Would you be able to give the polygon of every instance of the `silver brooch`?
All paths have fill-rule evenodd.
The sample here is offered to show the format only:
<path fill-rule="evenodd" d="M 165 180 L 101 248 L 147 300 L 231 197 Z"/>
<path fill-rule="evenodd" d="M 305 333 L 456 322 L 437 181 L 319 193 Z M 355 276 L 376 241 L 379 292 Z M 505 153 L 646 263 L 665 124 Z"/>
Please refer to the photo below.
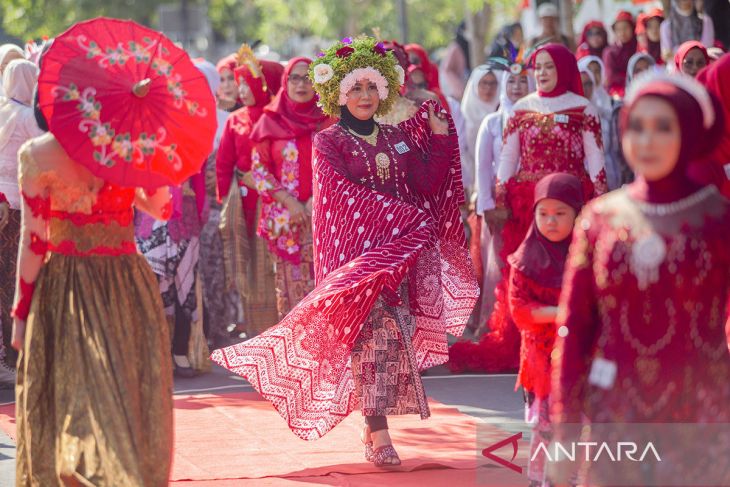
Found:
<path fill-rule="evenodd" d="M 651 233 L 642 237 L 635 242 L 632 247 L 630 260 L 632 272 L 637 278 L 640 290 L 646 289 L 649 284 L 656 283 L 659 277 L 658 269 L 664 260 L 667 254 L 667 248 L 664 239 L 659 235 L 655 233 Z"/>

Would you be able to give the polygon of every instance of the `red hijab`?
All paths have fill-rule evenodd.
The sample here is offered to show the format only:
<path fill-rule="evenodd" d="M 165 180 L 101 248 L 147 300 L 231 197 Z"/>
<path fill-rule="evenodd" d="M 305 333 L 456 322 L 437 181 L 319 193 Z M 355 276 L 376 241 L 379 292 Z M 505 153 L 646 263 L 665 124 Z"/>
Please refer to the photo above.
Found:
<path fill-rule="evenodd" d="M 276 62 L 262 60 L 258 60 L 263 76 L 255 77 L 247 65 L 243 65 L 237 68 L 234 72 L 237 83 L 241 80 L 245 81 L 254 96 L 255 103 L 254 107 L 258 108 L 262 110 L 271 100 L 272 96 L 280 90 L 284 67 L 280 64 Z"/>
<path fill-rule="evenodd" d="M 712 155 L 711 158 L 722 166 L 730 163 L 730 55 L 724 55 L 719 60 L 703 69 L 697 76 L 697 81 L 704 85 L 710 93 L 718 99 L 722 107 L 726 124 L 725 129 L 718 138 L 717 142 L 717 146 Z M 722 181 L 721 188 L 726 197 L 730 197 L 730 174 L 726 175 L 723 170 L 718 176 L 718 180 Z"/>
<path fill-rule="evenodd" d="M 224 70 L 229 70 L 234 72 L 237 66 L 237 59 L 236 54 L 231 54 L 218 61 L 216 68 L 220 75 Z"/>
<path fill-rule="evenodd" d="M 584 94 L 580 75 L 576 59 L 569 49 L 561 44 L 551 43 L 538 48 L 534 53 L 532 59 L 533 65 L 537 55 L 541 52 L 547 52 L 551 57 L 556 66 L 558 79 L 555 88 L 549 92 L 543 92 L 538 87 L 538 95 L 545 97 L 557 97 L 569 91 L 578 95 L 583 96 Z"/>
<path fill-rule="evenodd" d="M 421 45 L 412 43 L 405 46 L 405 51 L 409 54 L 414 53 L 420 60 L 420 65 L 426 77 L 428 85 L 428 90 L 433 91 L 436 89 L 440 90 L 440 85 L 438 75 L 438 69 L 430 60 L 428 53 Z"/>
<path fill-rule="evenodd" d="M 660 8 L 655 8 L 644 14 L 640 14 L 637 20 L 637 24 L 635 30 L 636 35 L 645 34 L 647 25 L 649 21 L 656 18 L 660 20 L 660 22 L 664 20 L 663 10 Z M 657 64 L 663 65 L 664 61 L 661 55 L 661 47 L 659 41 L 652 41 L 645 37 L 644 42 L 640 44 L 639 51 L 648 53 L 653 57 Z"/>
<path fill-rule="evenodd" d="M 599 21 L 592 21 L 587 23 L 584 27 L 579 41 L 579 45 L 576 51 L 575 57 L 579 59 L 589 55 L 593 55 L 602 58 L 603 50 L 608 46 L 608 35 L 605 27 L 603 23 Z M 588 31 L 597 28 L 601 30 L 602 44 L 601 48 L 594 48 L 589 45 L 587 41 L 588 36 L 587 35 Z"/>
<path fill-rule="evenodd" d="M 317 100 L 316 96 L 306 103 L 294 102 L 287 93 L 288 79 L 294 67 L 300 63 L 311 64 L 311 59 L 304 57 L 298 57 L 290 60 L 281 79 L 281 87 L 271 103 L 264 108 L 264 113 L 254 127 L 251 136 L 252 140 L 258 142 L 268 139 L 293 139 L 308 133 L 313 133 L 329 125 L 330 119 L 317 105 Z"/>
<path fill-rule="evenodd" d="M 561 289 L 564 267 L 572 237 L 570 236 L 560 242 L 552 242 L 540 233 L 533 216 L 533 223 L 525 238 L 517 251 L 508 257 L 508 263 L 542 287 Z M 582 182 L 576 177 L 566 173 L 555 173 L 541 179 L 535 187 L 534 198 L 533 214 L 539 202 L 544 199 L 556 199 L 568 205 L 574 209 L 577 216 L 585 202 L 583 194 Z"/>
<path fill-rule="evenodd" d="M 674 60 L 675 66 L 678 71 L 682 72 L 682 64 L 685 58 L 690 51 L 695 48 L 699 49 L 702 53 L 708 65 L 710 64 L 710 59 L 706 49 L 703 44 L 698 41 L 692 40 L 693 41 L 688 41 L 680 45 L 675 55 Z"/>
<path fill-rule="evenodd" d="M 674 110 L 679 121 L 681 136 L 681 147 L 677 163 L 670 174 L 658 181 L 648 181 L 638 174 L 635 181 L 629 185 L 630 194 L 637 199 L 654 203 L 666 203 L 675 201 L 690 195 L 703 187 L 707 182 L 706 158 L 716 147 L 724 127 L 722 109 L 715 100 L 710 99 L 715 115 L 715 121 L 711 127 L 705 129 L 703 113 L 700 104 L 691 94 L 669 79 L 659 79 L 647 82 L 622 109 L 620 117 L 622 134 L 628 125 L 629 116 L 637 101 L 646 96 L 657 97 L 669 103 Z M 702 145 L 696 141 L 707 141 Z M 697 83 L 690 79 L 690 83 Z"/>

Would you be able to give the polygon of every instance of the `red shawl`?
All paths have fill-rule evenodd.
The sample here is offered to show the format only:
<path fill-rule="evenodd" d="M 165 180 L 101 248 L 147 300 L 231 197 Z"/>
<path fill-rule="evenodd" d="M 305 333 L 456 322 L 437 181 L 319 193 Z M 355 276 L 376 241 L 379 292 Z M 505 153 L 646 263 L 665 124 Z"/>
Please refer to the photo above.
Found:
<path fill-rule="evenodd" d="M 304 57 L 298 57 L 290 60 L 282 76 L 281 87 L 272 102 L 264 109 L 264 113 L 254 127 L 251 137 L 256 143 L 267 139 L 282 140 L 293 139 L 305 134 L 315 132 L 329 125 L 330 120 L 317 105 L 317 100 L 316 96 L 306 103 L 298 103 L 289 98 L 287 88 L 289 75 L 295 66 L 300 63 L 311 64 L 311 59 Z"/>
<path fill-rule="evenodd" d="M 446 332 L 460 336 L 478 296 L 478 288 L 467 251 L 458 206 L 464 199 L 458 149 L 453 152 L 450 171 L 439 192 L 434 195 L 411 195 L 412 200 L 407 202 L 388 196 L 352 182 L 340 175 L 315 148 L 315 182 L 313 226 L 317 286 L 284 320 L 261 335 L 243 343 L 215 351 L 211 358 L 222 366 L 246 378 L 277 410 L 294 433 L 302 439 L 313 440 L 321 437 L 352 412 L 354 384 L 349 362 L 352 348 L 363 325 L 381 292 L 396 290 L 403 279 L 407 277 L 411 294 L 411 313 L 416 317 L 416 329 L 412 338 L 420 370 L 446 362 L 448 355 Z M 424 105 L 415 116 L 399 125 L 422 151 L 427 150 L 431 134 L 427 119 L 428 105 Z M 450 132 L 456 133 L 450 120 Z"/>

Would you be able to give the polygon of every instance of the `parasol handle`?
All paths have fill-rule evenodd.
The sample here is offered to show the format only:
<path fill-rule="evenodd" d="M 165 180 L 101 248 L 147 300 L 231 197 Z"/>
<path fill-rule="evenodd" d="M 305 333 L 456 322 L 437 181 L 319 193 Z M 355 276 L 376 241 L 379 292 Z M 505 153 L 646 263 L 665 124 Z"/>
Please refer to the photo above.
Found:
<path fill-rule="evenodd" d="M 137 97 L 142 98 L 146 96 L 149 93 L 151 85 L 151 78 L 146 78 L 138 82 L 132 87 L 132 91 Z"/>

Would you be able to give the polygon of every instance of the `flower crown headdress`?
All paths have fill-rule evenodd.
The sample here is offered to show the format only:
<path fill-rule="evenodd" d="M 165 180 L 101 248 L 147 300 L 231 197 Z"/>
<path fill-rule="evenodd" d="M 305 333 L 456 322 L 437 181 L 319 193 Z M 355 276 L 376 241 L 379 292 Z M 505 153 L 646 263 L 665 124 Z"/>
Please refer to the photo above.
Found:
<path fill-rule="evenodd" d="M 405 80 L 405 73 L 392 52 L 386 49 L 383 44 L 371 37 L 363 36 L 354 39 L 346 38 L 319 54 L 317 59 L 311 64 L 309 73 L 319 97 L 319 102 L 324 112 L 331 116 L 340 116 L 340 107 L 347 103 L 347 94 L 359 80 L 366 79 L 376 84 L 380 101 L 378 108 L 375 114 L 379 116 L 387 113 L 397 98 L 401 86 Z"/>

